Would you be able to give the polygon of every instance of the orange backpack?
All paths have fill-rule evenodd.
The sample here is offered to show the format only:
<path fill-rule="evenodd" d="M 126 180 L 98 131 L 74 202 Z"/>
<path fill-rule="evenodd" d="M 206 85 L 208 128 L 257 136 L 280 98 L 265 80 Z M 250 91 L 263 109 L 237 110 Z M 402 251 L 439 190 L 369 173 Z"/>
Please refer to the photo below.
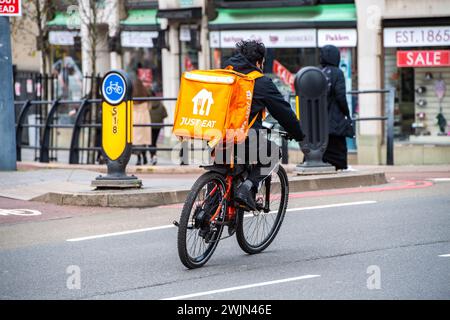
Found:
<path fill-rule="evenodd" d="M 183 73 L 176 107 L 173 133 L 180 139 L 188 138 L 199 139 L 208 141 L 208 145 L 212 148 L 222 141 L 227 142 L 240 143 L 244 141 L 250 128 L 257 119 L 257 115 L 249 122 L 255 79 L 264 75 L 256 70 L 248 74 L 244 74 L 228 69 L 218 69 L 206 71 L 198 70 Z"/>

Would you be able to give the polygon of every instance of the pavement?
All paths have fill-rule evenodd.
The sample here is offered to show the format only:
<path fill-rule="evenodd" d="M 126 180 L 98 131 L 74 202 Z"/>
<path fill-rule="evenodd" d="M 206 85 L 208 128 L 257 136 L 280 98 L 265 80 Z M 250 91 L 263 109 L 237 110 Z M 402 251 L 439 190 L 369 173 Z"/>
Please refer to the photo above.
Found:
<path fill-rule="evenodd" d="M 151 207 L 179 203 L 184 201 L 194 181 L 205 171 L 197 166 L 129 166 L 126 173 L 137 175 L 143 182 L 143 188 L 139 189 L 117 190 L 97 190 L 91 187 L 91 183 L 96 177 L 105 172 L 107 166 L 93 165 L 89 166 L 54 163 L 27 163 L 19 163 L 19 170 L 15 172 L 0 172 L 0 196 L 13 199 L 37 201 L 61 205 L 112 207 Z M 349 170 L 331 174 L 319 175 L 297 176 L 294 172 L 295 165 L 286 165 L 289 177 L 290 192 L 297 192 L 378 185 L 386 183 L 385 174 L 381 169 L 367 168 L 361 169 L 356 167 Z"/>
<path fill-rule="evenodd" d="M 393 167 L 386 170 L 387 183 L 379 185 L 291 193 L 286 217 L 275 241 L 260 255 L 247 255 L 241 251 L 234 237 L 221 241 L 211 260 L 202 268 L 188 271 L 180 262 L 177 253 L 177 229 L 171 221 L 179 219 L 182 203 L 148 208 L 118 208 L 62 206 L 0 197 L 0 209 L 34 209 L 40 213 L 32 216 L 10 214 L 5 210 L 0 215 L 0 299 L 136 299 L 247 300 L 288 299 L 450 299 L 450 166 L 430 167 Z"/>

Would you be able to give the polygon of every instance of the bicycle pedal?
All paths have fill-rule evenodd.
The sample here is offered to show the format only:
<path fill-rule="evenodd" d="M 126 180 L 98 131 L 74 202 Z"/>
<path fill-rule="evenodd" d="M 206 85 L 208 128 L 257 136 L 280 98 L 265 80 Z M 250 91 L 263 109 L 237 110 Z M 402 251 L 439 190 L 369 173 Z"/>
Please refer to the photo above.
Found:
<path fill-rule="evenodd" d="M 177 227 L 179 227 L 179 222 L 175 220 L 173 221 L 173 225 L 175 225 Z"/>

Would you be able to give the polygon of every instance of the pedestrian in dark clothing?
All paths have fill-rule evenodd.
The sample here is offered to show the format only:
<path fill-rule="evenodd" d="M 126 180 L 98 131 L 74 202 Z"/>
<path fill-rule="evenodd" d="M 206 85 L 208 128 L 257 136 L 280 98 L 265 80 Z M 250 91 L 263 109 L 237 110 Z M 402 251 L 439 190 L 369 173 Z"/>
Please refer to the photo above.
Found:
<path fill-rule="evenodd" d="M 161 101 L 151 101 L 150 115 L 153 123 L 163 123 L 165 118 L 168 116 L 167 111 L 165 107 Z M 160 132 L 163 127 L 161 126 L 152 127 L 152 142 L 151 147 L 157 147 L 157 142 Z M 157 163 L 156 150 L 150 151 L 151 157 L 151 164 L 156 165 Z M 152 90 L 150 96 L 155 96 Z"/>
<path fill-rule="evenodd" d="M 328 86 L 328 102 L 329 124 L 329 138 L 328 145 L 323 157 L 323 161 L 332 164 L 338 170 L 347 169 L 347 153 L 346 136 L 352 135 L 350 131 L 348 119 L 350 119 L 350 115 L 347 102 L 345 80 L 343 72 L 339 69 L 340 55 L 339 49 L 332 45 L 325 45 L 320 52 L 320 62 L 323 68 L 322 70 L 327 78 Z"/>
<path fill-rule="evenodd" d="M 263 129 L 262 122 L 265 108 L 293 138 L 298 141 L 302 141 L 304 136 L 298 120 L 289 103 L 285 101 L 283 97 L 270 78 L 263 76 L 255 80 L 255 81 L 249 121 L 257 117 L 251 129 L 258 131 Z M 255 194 L 261 181 L 268 175 L 263 173 L 269 171 L 279 162 L 279 147 L 273 142 L 264 137 L 250 133 L 243 146 L 246 151 L 245 163 L 248 163 L 248 157 L 252 157 L 250 153 L 259 155 L 258 150 L 263 148 L 267 151 L 267 155 L 271 160 L 269 164 L 262 164 L 258 157 L 257 163 L 251 171 L 248 178 L 238 189 L 234 199 L 251 210 L 255 210 Z M 247 41 L 244 40 L 236 44 L 236 51 L 234 55 L 226 61 L 224 66 L 233 70 L 244 74 L 248 74 L 253 71 L 263 72 L 265 59 L 265 46 L 260 42 L 251 40 Z"/>

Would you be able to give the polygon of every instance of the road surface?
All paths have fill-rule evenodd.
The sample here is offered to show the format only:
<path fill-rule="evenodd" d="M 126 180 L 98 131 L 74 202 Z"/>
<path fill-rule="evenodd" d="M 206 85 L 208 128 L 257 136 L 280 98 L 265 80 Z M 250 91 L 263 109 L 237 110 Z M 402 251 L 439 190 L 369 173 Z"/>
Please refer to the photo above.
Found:
<path fill-rule="evenodd" d="M 0 198 L 0 299 L 256 299 L 450 299 L 450 174 L 416 173 L 389 175 L 390 183 L 382 186 L 291 194 L 288 213 L 276 239 L 266 251 L 257 255 L 248 255 L 241 251 L 234 237 L 223 241 L 205 267 L 188 271 L 178 260 L 176 242 L 177 229 L 171 223 L 179 218 L 180 205 L 143 209 L 121 209 L 65 207 Z M 37 210 L 28 212 L 11 211 L 12 208 Z"/>

